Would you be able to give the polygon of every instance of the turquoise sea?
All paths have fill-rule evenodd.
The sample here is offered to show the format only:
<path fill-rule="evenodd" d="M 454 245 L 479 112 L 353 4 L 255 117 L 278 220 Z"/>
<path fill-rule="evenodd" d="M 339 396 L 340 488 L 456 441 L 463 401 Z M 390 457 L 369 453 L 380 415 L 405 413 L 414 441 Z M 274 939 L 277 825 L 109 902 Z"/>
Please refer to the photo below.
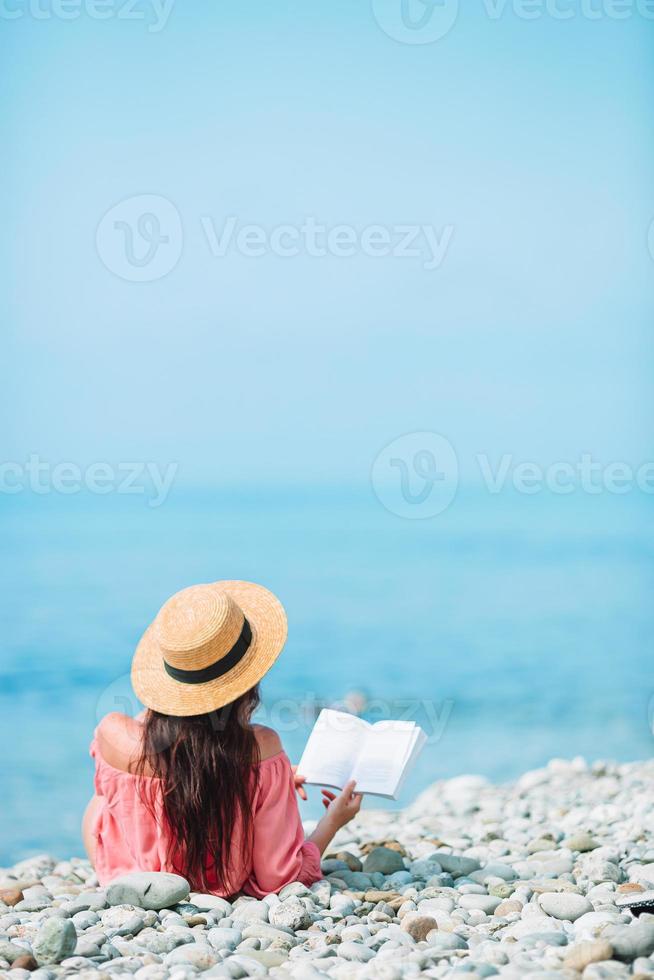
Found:
<path fill-rule="evenodd" d="M 406 520 L 385 511 L 368 487 L 259 487 L 211 492 L 175 491 L 159 509 L 150 509 L 143 497 L 0 496 L 2 625 L 0 865 L 43 850 L 63 856 L 80 853 L 79 820 L 92 788 L 92 768 L 87 749 L 94 725 L 107 710 L 136 710 L 128 685 L 129 659 L 140 634 L 168 595 L 188 584 L 220 578 L 256 579 L 276 591 L 288 609 L 290 629 L 286 651 L 264 682 L 262 720 L 279 728 L 290 755 L 297 758 L 307 735 L 313 706 L 361 689 L 370 699 L 370 717 L 411 716 L 431 737 L 398 806 L 436 779 L 471 771 L 504 781 L 555 756 L 630 759 L 648 757 L 652 751 L 652 641 L 654 622 L 654 517 L 651 497 L 635 493 L 624 496 L 491 494 L 463 489 L 447 512 L 427 521 Z M 308 818 L 317 814 L 317 790 L 302 811 Z"/>

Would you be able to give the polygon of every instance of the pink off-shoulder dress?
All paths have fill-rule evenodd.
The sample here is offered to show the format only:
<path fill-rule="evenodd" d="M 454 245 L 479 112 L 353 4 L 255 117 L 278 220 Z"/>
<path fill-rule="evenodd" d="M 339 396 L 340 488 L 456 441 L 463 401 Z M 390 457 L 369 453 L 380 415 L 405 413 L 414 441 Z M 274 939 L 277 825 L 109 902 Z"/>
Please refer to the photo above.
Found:
<path fill-rule="evenodd" d="M 321 879 L 320 852 L 316 844 L 305 839 L 297 802 L 293 774 L 288 757 L 281 751 L 259 763 L 258 781 L 252 780 L 253 790 L 251 797 L 254 828 L 252 856 L 246 862 L 239 825 L 233 829 L 230 863 L 226 877 L 228 887 L 220 889 L 208 865 L 207 874 L 210 891 L 225 898 L 240 892 L 260 898 L 296 880 L 309 885 Z M 104 885 L 119 875 L 136 871 L 173 871 L 167 859 L 170 841 L 162 815 L 159 781 L 156 777 L 141 777 L 115 768 L 104 761 L 95 737 L 89 751 L 95 762 L 95 791 L 99 801 L 93 832 L 97 842 L 95 865 L 100 884 Z M 154 807 L 154 813 L 144 804 L 139 791 L 140 782 L 143 778 L 147 781 Z"/>

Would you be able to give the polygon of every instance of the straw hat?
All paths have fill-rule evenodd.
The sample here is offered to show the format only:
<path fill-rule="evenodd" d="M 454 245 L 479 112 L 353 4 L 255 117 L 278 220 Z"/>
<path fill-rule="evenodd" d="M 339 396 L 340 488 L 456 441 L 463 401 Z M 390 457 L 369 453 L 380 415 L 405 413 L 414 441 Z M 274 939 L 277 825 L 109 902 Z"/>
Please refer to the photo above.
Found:
<path fill-rule="evenodd" d="M 220 581 L 215 583 L 191 586 L 173 595 L 164 605 L 141 639 L 133 659 L 131 677 L 135 693 L 146 706 L 161 713 L 179 717 L 207 713 L 231 702 L 259 682 L 279 656 L 287 637 L 287 619 L 282 605 L 272 593 L 260 585 L 243 581 Z"/>

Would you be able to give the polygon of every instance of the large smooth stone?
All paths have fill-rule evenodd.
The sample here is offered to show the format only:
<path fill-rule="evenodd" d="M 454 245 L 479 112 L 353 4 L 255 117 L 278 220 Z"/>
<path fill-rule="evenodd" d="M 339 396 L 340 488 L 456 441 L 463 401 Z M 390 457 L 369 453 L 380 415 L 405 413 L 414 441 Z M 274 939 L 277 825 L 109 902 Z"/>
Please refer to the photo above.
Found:
<path fill-rule="evenodd" d="M 565 839 L 563 843 L 570 851 L 583 853 L 591 851 L 598 847 L 598 843 L 590 833 L 586 832 L 579 832 Z"/>
<path fill-rule="evenodd" d="M 573 893 L 559 892 L 561 893 L 550 892 L 540 896 L 539 905 L 545 913 L 561 920 L 575 921 L 583 915 L 593 911 L 593 906 L 584 896 Z"/>
<path fill-rule="evenodd" d="M 232 927 L 215 927 L 209 930 L 206 937 L 208 942 L 214 949 L 219 950 L 225 949 L 230 950 L 235 949 L 237 945 L 241 942 L 242 936 L 241 931 Z"/>
<path fill-rule="evenodd" d="M 218 896 L 209 894 L 192 892 L 191 891 L 189 901 L 201 912 L 215 911 L 219 912 L 224 916 L 229 916 L 232 911 L 232 905 L 226 900 Z"/>
<path fill-rule="evenodd" d="M 354 961 L 364 963 L 371 959 L 374 955 L 374 951 L 370 948 L 360 943 L 350 942 L 341 943 L 337 948 L 337 955 L 342 958 L 350 961 Z"/>
<path fill-rule="evenodd" d="M 475 871 L 480 870 L 481 866 L 479 861 L 475 859 L 460 855 L 451 854 L 438 850 L 432 856 L 439 864 L 443 870 L 456 878 L 466 876 Z"/>
<path fill-rule="evenodd" d="M 648 916 L 647 920 L 640 919 L 635 923 L 624 926 L 607 933 L 606 937 L 613 947 L 615 958 L 625 962 L 630 962 L 639 957 L 649 957 L 654 951 L 654 917 Z"/>
<path fill-rule="evenodd" d="M 233 907 L 231 916 L 234 921 L 253 922 L 268 922 L 269 914 L 269 906 L 263 901 L 249 899 L 241 901 Z"/>
<path fill-rule="evenodd" d="M 355 902 L 351 897 L 338 893 L 331 896 L 329 905 L 332 910 L 343 917 L 353 914 L 356 907 Z"/>
<path fill-rule="evenodd" d="M 349 871 L 340 871 L 336 877 L 343 881 L 348 888 L 354 891 L 365 891 L 374 886 L 370 874 L 359 872 L 353 872 Z"/>
<path fill-rule="evenodd" d="M 39 965 L 56 964 L 69 957 L 73 954 L 77 941 L 77 934 L 74 925 L 71 920 L 54 917 L 46 920 L 39 930 L 33 943 L 33 953 Z"/>
<path fill-rule="evenodd" d="M 363 872 L 368 875 L 377 872 L 386 875 L 405 870 L 403 858 L 397 851 L 384 847 L 377 847 L 372 849 L 366 857 L 363 863 Z"/>
<path fill-rule="evenodd" d="M 164 908 L 170 908 L 178 903 L 188 899 L 190 889 L 188 881 L 179 875 L 163 872 L 137 872 L 118 877 L 109 885 L 106 895 L 109 906 L 126 905 L 133 905 L 144 909 L 157 911 Z"/>

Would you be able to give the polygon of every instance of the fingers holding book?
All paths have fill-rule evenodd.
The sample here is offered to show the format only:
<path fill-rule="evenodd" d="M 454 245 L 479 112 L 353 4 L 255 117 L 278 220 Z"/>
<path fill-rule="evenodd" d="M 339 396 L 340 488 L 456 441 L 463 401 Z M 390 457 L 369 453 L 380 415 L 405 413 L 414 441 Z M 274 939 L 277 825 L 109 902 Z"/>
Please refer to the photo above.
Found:
<path fill-rule="evenodd" d="M 325 808 L 328 808 L 331 802 L 333 802 L 336 798 L 336 794 L 328 789 L 323 788 L 321 791 L 322 795 L 322 801 Z"/>
<path fill-rule="evenodd" d="M 338 820 L 341 826 L 345 824 L 359 812 L 363 794 L 355 792 L 356 780 L 350 780 L 338 795 L 327 788 L 321 788 L 323 805 L 330 815 Z M 308 797 L 304 785 L 306 777 L 298 773 L 298 766 L 292 766 L 294 782 L 298 795 L 302 800 L 306 801 Z"/>
<path fill-rule="evenodd" d="M 338 795 L 325 788 L 321 790 L 323 803 L 329 815 L 341 826 L 347 824 L 360 810 L 363 794 L 355 792 L 356 781 L 350 780 Z"/>
<path fill-rule="evenodd" d="M 321 789 L 323 804 L 327 810 L 308 839 L 318 846 L 321 854 L 325 852 L 335 833 L 349 822 L 360 810 L 362 798 L 362 794 L 355 792 L 355 780 L 350 780 L 344 787 L 341 792 L 337 794 L 326 788 Z"/>
<path fill-rule="evenodd" d="M 307 777 L 297 774 L 298 766 L 292 766 L 292 768 L 294 779 L 295 787 L 299 797 L 306 802 L 307 799 L 307 794 L 303 785 Z"/>

